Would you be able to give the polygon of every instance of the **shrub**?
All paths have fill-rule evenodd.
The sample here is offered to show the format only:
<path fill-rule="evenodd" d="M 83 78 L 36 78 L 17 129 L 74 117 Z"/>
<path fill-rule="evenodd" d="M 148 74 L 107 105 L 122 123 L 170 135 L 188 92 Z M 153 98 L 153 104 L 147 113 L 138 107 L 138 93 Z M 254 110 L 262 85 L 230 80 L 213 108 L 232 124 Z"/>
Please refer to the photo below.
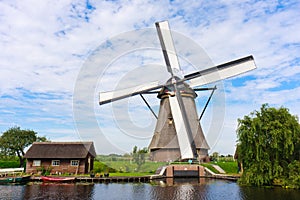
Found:
<path fill-rule="evenodd" d="M 0 161 L 0 168 L 18 168 L 19 166 L 19 161 Z"/>

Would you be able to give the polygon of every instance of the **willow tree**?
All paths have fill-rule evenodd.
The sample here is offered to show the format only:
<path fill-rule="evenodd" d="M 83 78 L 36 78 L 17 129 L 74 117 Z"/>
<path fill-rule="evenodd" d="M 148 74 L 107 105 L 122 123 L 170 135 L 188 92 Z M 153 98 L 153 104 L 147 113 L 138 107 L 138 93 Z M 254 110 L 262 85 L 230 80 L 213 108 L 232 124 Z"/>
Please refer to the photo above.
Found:
<path fill-rule="evenodd" d="M 286 180 L 289 176 L 289 164 L 295 160 L 299 159 L 300 127 L 297 117 L 290 114 L 288 109 L 282 107 L 278 109 L 270 107 L 266 104 L 263 104 L 259 111 L 255 111 L 246 116 L 242 119 L 238 119 L 238 127 L 237 131 L 238 143 L 238 156 L 243 165 L 244 172 L 240 181 L 241 183 L 255 185 L 269 185 L 273 184 L 275 180 Z"/>
<path fill-rule="evenodd" d="M 3 133 L 0 138 L 0 148 L 1 152 L 7 156 L 18 156 L 20 163 L 20 167 L 24 167 L 24 162 L 25 148 L 29 146 L 34 142 L 39 141 L 46 141 L 46 137 L 38 137 L 36 132 L 32 130 L 23 130 L 19 128 L 21 127 L 12 127 Z"/>

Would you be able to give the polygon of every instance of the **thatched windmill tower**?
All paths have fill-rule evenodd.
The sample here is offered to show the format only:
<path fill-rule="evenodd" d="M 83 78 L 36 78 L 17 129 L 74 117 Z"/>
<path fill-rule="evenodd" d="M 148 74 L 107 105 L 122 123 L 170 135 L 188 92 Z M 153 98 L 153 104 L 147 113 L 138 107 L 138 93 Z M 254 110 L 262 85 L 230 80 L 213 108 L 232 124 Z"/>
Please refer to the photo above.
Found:
<path fill-rule="evenodd" d="M 175 125 L 169 100 L 170 92 L 172 89 L 172 87 L 163 87 L 157 96 L 160 100 L 160 107 L 157 121 L 155 130 L 151 142 L 149 146 L 151 160 L 158 161 L 174 161 L 181 158 L 181 154 Z M 187 114 L 188 121 L 190 124 L 194 145 L 196 150 L 197 158 L 200 160 L 204 160 L 208 154 L 209 146 L 205 138 L 200 124 L 194 99 L 198 96 L 193 89 L 189 87 L 186 83 L 181 84 L 177 87 L 180 88 L 182 98 Z"/>

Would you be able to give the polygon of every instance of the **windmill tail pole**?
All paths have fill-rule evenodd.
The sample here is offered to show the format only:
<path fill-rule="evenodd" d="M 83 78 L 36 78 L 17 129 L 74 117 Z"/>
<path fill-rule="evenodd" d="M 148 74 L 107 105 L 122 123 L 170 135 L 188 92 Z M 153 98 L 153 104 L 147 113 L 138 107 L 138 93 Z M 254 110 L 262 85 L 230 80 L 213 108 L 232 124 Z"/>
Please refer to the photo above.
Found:
<path fill-rule="evenodd" d="M 201 120 L 206 109 L 211 99 L 213 94 L 215 93 L 213 92 L 217 89 L 215 84 L 214 88 L 213 88 L 211 93 L 206 103 L 205 107 L 204 107 L 202 112 L 199 118 L 199 122 Z"/>
<path fill-rule="evenodd" d="M 140 96 L 143 100 L 149 109 L 152 113 L 157 120 L 158 118 L 157 116 L 151 107 L 141 93 Z"/>

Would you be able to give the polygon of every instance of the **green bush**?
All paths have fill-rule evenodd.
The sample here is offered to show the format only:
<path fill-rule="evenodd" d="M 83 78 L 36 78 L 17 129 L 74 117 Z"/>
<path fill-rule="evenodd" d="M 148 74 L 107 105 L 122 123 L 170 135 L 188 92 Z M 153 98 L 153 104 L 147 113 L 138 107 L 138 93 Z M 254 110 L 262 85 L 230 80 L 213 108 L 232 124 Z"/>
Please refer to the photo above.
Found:
<path fill-rule="evenodd" d="M 37 170 L 37 171 L 41 173 L 41 175 L 46 175 L 44 176 L 50 175 L 50 173 L 52 169 L 51 165 L 50 167 L 49 165 L 46 169 L 43 165 L 35 170 Z"/>
<path fill-rule="evenodd" d="M 0 161 L 0 168 L 18 168 L 20 164 L 19 165 L 19 161 Z"/>
<path fill-rule="evenodd" d="M 288 177 L 288 181 L 287 185 L 293 188 L 300 188 L 300 174 L 299 176 L 300 168 L 300 162 L 295 160 L 296 161 L 294 161 L 288 165 L 289 173 Z"/>
<path fill-rule="evenodd" d="M 97 161 L 94 162 L 94 167 L 93 171 L 96 173 L 106 172 L 110 172 L 110 173 L 118 171 L 116 169 L 112 168 L 105 164 L 101 162 Z"/>

